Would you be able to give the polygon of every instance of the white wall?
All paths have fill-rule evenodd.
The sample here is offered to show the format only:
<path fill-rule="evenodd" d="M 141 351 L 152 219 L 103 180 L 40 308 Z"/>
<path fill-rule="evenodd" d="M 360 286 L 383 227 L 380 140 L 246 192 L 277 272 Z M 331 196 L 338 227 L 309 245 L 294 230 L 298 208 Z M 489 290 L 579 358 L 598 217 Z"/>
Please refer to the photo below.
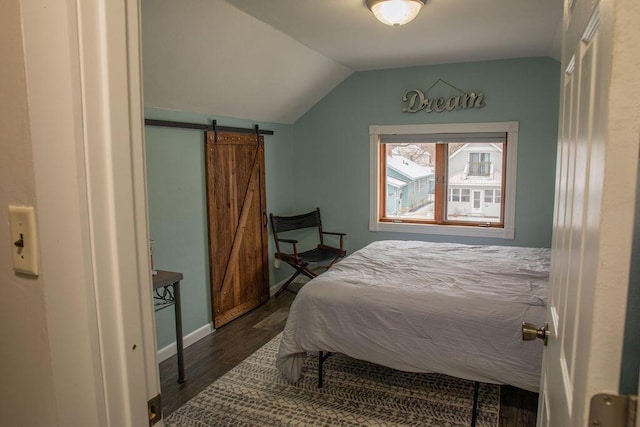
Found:
<path fill-rule="evenodd" d="M 0 56 L 2 63 L 0 71 L 0 162 L 0 282 L 2 289 L 0 300 L 0 400 L 0 425 L 48 426 L 55 423 L 54 387 L 45 306 L 44 283 L 42 279 L 16 275 L 13 271 L 11 259 L 8 217 L 8 204 L 36 205 L 36 200 L 31 138 L 29 128 L 29 115 L 19 0 L 3 0 L 0 4 Z"/>

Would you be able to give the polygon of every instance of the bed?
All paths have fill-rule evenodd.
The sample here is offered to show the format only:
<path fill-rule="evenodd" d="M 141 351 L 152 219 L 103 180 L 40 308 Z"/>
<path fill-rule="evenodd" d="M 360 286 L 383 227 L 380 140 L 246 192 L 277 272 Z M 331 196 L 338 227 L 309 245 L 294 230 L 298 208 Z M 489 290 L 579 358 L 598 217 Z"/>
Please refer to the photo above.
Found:
<path fill-rule="evenodd" d="M 286 377 L 295 382 L 300 378 L 307 352 L 335 352 L 403 371 L 414 372 L 434 372 L 480 382 L 512 385 L 523 389 L 537 392 L 539 388 L 542 353 L 542 341 L 522 341 L 521 326 L 523 321 L 544 325 L 546 310 L 550 257 L 550 249 L 497 246 L 487 246 L 390 240 L 374 242 L 349 256 L 329 270 L 307 283 L 300 291 L 292 305 L 277 355 L 276 366 Z"/>

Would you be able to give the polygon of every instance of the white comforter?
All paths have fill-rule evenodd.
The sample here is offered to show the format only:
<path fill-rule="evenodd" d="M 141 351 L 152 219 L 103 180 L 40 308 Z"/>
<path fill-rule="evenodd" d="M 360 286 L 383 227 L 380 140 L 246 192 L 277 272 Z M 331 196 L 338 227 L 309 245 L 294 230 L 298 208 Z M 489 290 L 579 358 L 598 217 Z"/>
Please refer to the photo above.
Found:
<path fill-rule="evenodd" d="M 467 379 L 491 383 L 507 384 L 538 392 L 542 353 L 542 341 L 521 341 L 521 325 L 524 320 L 541 326 L 545 318 L 550 258 L 550 249 L 497 246 L 480 246 L 410 241 L 379 241 L 359 250 L 304 286 L 293 303 L 283 335 L 276 361 L 277 368 L 292 381 L 298 381 L 307 351 L 332 351 L 400 370 L 412 372 L 436 372 Z"/>

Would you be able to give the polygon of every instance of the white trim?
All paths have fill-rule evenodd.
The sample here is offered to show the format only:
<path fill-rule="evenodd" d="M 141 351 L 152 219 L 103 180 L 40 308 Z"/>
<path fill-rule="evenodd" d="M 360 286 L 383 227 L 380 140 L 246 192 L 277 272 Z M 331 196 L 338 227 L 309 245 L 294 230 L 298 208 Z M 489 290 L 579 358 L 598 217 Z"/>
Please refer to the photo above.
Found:
<path fill-rule="evenodd" d="M 274 285 L 270 287 L 270 296 L 273 297 L 279 288 L 285 283 L 287 279 L 284 279 Z"/>
<path fill-rule="evenodd" d="M 570 60 L 565 70 L 565 73 L 570 76 L 572 75 L 575 69 L 575 55 L 573 55 Z"/>
<path fill-rule="evenodd" d="M 87 249 L 90 243 L 85 182 L 82 154 L 82 112 L 79 106 L 80 99 L 78 32 L 74 6 L 68 2 L 52 2 L 45 4 L 22 0 L 21 7 L 30 125 L 37 204 L 41 276 L 46 308 L 47 331 L 50 344 L 50 354 L 41 356 L 49 359 L 52 367 L 56 419 L 51 420 L 51 425 L 107 425 L 103 379 L 104 375 L 100 361 L 97 308 L 94 304 L 94 280 L 90 256 Z"/>
<path fill-rule="evenodd" d="M 183 345 L 185 349 L 205 337 L 213 333 L 215 330 L 212 323 L 208 323 L 188 334 L 183 337 Z M 170 344 L 158 350 L 157 354 L 158 364 L 168 359 L 173 356 L 177 353 L 177 346 L 175 341 Z"/>
<path fill-rule="evenodd" d="M 149 289 L 152 288 L 149 226 L 148 221 L 146 154 L 144 138 L 144 114 L 142 82 L 142 61 L 140 28 L 141 2 L 137 0 L 125 0 L 127 70 L 129 129 L 130 134 L 131 178 L 134 222 L 136 230 L 136 251 L 138 266 L 137 274 L 138 314 L 141 320 L 141 346 L 144 353 L 142 357 L 145 371 L 146 389 L 146 397 L 139 395 L 147 400 L 160 393 L 160 383 L 157 357 L 156 326 L 153 297 Z M 128 368 L 141 369 L 140 365 Z M 115 18 L 108 19 L 122 19 L 111 13 Z M 136 310 L 135 304 L 129 309 Z M 159 422 L 156 426 L 161 427 Z"/>
<path fill-rule="evenodd" d="M 514 239 L 515 232 L 514 229 L 485 227 L 476 227 L 464 226 L 424 224 L 406 223 L 388 223 L 384 223 L 370 224 L 370 230 L 373 231 L 399 232 L 419 234 L 447 235 L 452 236 L 461 236 L 487 238 Z"/>
<path fill-rule="evenodd" d="M 370 212 L 369 231 L 403 232 L 409 233 L 511 239 L 515 239 L 515 212 L 517 165 L 517 152 L 519 125 L 518 121 L 508 122 L 474 123 L 430 124 L 406 125 L 373 125 L 369 126 L 370 144 Z M 481 132 L 507 132 L 507 165 L 505 177 L 505 194 L 501 194 L 501 200 L 505 203 L 504 218 L 504 228 L 442 225 L 378 222 L 379 191 L 378 185 L 379 167 L 379 142 L 381 134 L 413 134 L 442 133 L 478 133 Z"/>
<path fill-rule="evenodd" d="M 152 286 L 149 253 L 142 116 L 142 97 L 140 81 L 140 52 L 138 2 L 131 0 L 76 0 L 78 7 L 79 52 L 83 123 L 83 148 L 93 273 L 99 332 L 101 364 L 104 374 L 104 389 L 108 421 L 111 425 L 134 426 L 148 420 L 147 400 L 159 392 L 155 337 L 148 335 L 153 318 L 151 295 Z"/>
<path fill-rule="evenodd" d="M 44 0 L 40 2 L 21 1 L 23 27 L 40 235 L 42 270 L 55 390 L 56 425 L 135 426 L 148 424 L 147 400 L 160 392 L 156 355 L 148 244 L 140 74 L 139 3 L 135 0 Z"/>
<path fill-rule="evenodd" d="M 588 45 L 592 40 L 596 33 L 599 26 L 600 20 L 600 13 L 599 4 L 596 4 L 591 17 L 586 27 L 582 36 L 582 41 Z"/>
<path fill-rule="evenodd" d="M 473 133 L 496 132 L 519 132 L 519 124 L 516 120 L 510 122 L 494 122 L 472 123 L 425 124 L 403 125 L 371 125 L 369 128 L 369 135 L 390 134 L 413 134 L 442 133 Z"/>

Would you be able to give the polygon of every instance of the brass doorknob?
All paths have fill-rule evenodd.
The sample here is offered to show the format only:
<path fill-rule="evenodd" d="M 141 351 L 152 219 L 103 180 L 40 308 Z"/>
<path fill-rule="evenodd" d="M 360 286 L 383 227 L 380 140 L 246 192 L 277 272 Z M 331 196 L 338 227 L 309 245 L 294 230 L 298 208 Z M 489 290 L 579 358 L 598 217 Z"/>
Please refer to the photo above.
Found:
<path fill-rule="evenodd" d="M 534 340 L 538 338 L 543 340 L 545 346 L 547 345 L 549 334 L 550 334 L 548 321 L 546 322 L 544 327 L 540 328 L 533 324 L 525 322 L 523 322 L 522 327 L 522 340 Z"/>

